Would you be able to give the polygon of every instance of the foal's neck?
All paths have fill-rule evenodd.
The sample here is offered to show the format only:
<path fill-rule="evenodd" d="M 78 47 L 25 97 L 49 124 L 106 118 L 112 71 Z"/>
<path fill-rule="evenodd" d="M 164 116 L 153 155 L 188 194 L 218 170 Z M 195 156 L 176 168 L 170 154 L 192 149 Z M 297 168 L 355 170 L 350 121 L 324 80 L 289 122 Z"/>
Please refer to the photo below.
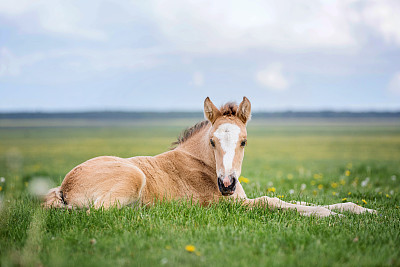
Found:
<path fill-rule="evenodd" d="M 210 123 L 194 135 L 181 144 L 176 148 L 178 151 L 182 151 L 189 154 L 193 157 L 204 162 L 207 166 L 216 169 L 215 157 L 211 147 L 209 143 L 209 132 L 211 128 Z"/>

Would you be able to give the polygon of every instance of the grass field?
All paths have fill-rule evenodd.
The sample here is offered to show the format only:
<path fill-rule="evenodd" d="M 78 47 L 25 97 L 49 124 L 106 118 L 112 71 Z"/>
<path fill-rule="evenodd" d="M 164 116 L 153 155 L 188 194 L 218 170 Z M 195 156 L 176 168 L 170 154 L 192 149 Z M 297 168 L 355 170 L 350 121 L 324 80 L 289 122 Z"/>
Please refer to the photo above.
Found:
<path fill-rule="evenodd" d="M 202 266 L 371 266 L 400 265 L 400 123 L 314 122 L 290 124 L 253 120 L 248 127 L 248 140 L 242 174 L 247 179 L 243 186 L 250 198 L 264 195 L 277 196 L 287 201 L 303 200 L 319 204 L 326 204 L 350 201 L 379 211 L 379 215 L 366 214 L 324 218 L 304 217 L 292 211 L 273 211 L 260 208 L 248 210 L 235 203 L 224 203 L 206 208 L 179 202 L 161 203 L 149 208 L 143 207 L 90 211 L 42 210 L 38 200 L 30 194 L 42 180 L 50 180 L 57 186 L 69 170 L 87 159 L 101 155 L 128 157 L 139 155 L 154 155 L 167 150 L 185 125 L 193 123 L 184 121 L 138 124 L 101 125 L 77 127 L 71 121 L 68 127 L 53 127 L 51 123 L 42 124 L 31 121 L 25 126 L 9 121 L 0 125 L 0 266 L 11 266 Z"/>

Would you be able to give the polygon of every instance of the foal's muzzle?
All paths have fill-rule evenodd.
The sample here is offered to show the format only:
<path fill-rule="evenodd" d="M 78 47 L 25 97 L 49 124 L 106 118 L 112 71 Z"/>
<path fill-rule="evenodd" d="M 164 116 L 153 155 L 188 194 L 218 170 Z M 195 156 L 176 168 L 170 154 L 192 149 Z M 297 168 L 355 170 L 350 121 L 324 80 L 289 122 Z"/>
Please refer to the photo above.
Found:
<path fill-rule="evenodd" d="M 237 179 L 232 175 L 231 174 L 228 178 L 230 183 L 227 184 L 226 181 L 224 184 L 223 177 L 218 177 L 218 186 L 220 191 L 224 196 L 228 196 L 233 194 L 236 188 Z"/>

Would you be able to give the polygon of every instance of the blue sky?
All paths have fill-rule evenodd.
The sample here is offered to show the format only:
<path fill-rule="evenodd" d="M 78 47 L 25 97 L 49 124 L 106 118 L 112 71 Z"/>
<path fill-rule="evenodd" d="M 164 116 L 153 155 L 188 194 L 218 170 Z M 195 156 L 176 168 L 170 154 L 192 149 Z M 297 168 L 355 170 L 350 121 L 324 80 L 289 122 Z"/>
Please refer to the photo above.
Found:
<path fill-rule="evenodd" d="M 89 0 L 85 1 L 41 0 L 2 0 L 0 4 L 0 111 L 71 111 L 96 110 L 201 110 L 204 98 L 208 96 L 218 105 L 228 101 L 240 101 L 245 94 L 252 102 L 253 110 L 266 111 L 297 110 L 400 110 L 400 15 L 400 0 L 363 1 L 359 0 L 329 1 L 224 1 L 180 1 L 176 0 L 118 1 Z"/>

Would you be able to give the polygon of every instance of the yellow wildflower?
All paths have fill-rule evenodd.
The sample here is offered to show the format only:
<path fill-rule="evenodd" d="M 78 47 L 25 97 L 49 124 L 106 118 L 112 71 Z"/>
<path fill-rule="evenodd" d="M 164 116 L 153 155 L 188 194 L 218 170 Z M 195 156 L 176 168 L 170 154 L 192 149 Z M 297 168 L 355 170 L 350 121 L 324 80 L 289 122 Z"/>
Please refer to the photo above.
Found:
<path fill-rule="evenodd" d="M 365 199 L 362 199 L 362 201 L 364 204 L 368 204 L 367 203 Z"/>
<path fill-rule="evenodd" d="M 322 179 L 323 177 L 323 175 L 321 174 L 314 174 L 313 177 L 315 179 Z"/>
<path fill-rule="evenodd" d="M 350 171 L 348 170 L 345 171 L 345 176 L 350 176 Z"/>
<path fill-rule="evenodd" d="M 3 186 L 0 186 L 0 190 L 1 192 L 3 188 L 1 187 Z"/>
<path fill-rule="evenodd" d="M 292 174 L 288 174 L 287 177 L 289 180 L 293 179 L 293 175 Z"/>
<path fill-rule="evenodd" d="M 338 184 L 339 183 L 334 182 L 332 183 L 331 184 L 332 189 L 333 188 L 337 188 Z"/>
<path fill-rule="evenodd" d="M 313 195 L 316 196 L 317 195 L 317 191 L 315 190 L 313 190 Z"/>
<path fill-rule="evenodd" d="M 388 194 L 385 195 L 387 196 L 385 197 L 390 198 L 390 195 Z M 0 189 L 0 191 L 1 191 L 1 190 Z"/>
<path fill-rule="evenodd" d="M 171 246 L 167 245 L 165 248 L 168 250 L 172 249 L 171 248 Z"/>
<path fill-rule="evenodd" d="M 348 192 L 349 197 L 352 193 L 350 192 Z"/>
<path fill-rule="evenodd" d="M 242 184 L 242 182 L 247 184 L 248 182 L 249 184 L 249 179 L 242 176 L 239 177 L 239 182 L 241 182 Z"/>
<path fill-rule="evenodd" d="M 311 185 L 315 185 L 316 183 L 316 181 L 312 180 L 311 183 Z"/>
<path fill-rule="evenodd" d="M 323 189 L 323 185 L 321 184 L 319 184 L 318 187 L 319 190 Z"/>
<path fill-rule="evenodd" d="M 343 179 L 341 179 L 340 182 L 341 185 L 345 185 L 346 183 L 347 182 Z"/>
<path fill-rule="evenodd" d="M 347 200 L 347 198 L 342 198 L 342 202 L 348 201 Z"/>
<path fill-rule="evenodd" d="M 191 245 L 187 245 L 186 247 L 185 245 L 185 250 L 189 252 L 194 252 L 196 250 L 195 246 Z"/>
<path fill-rule="evenodd" d="M 337 193 L 336 192 L 332 192 L 332 194 L 334 197 Z"/>
<path fill-rule="evenodd" d="M 271 187 L 267 189 L 269 193 L 270 192 L 275 192 L 276 190 L 276 188 L 275 187 Z"/>

